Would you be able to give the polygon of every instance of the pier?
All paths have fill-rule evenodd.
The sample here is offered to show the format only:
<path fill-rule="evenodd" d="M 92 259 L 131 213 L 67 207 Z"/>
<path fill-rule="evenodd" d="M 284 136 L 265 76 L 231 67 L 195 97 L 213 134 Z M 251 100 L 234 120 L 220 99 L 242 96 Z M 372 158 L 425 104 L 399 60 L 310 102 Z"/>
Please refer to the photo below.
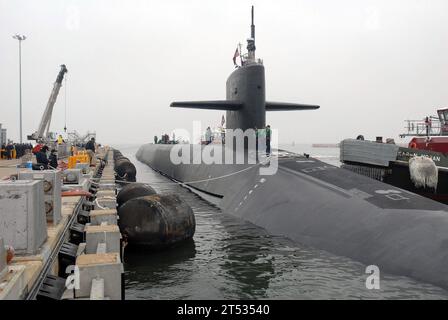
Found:
<path fill-rule="evenodd" d="M 48 195 L 42 194 L 43 186 L 47 181 L 35 181 L 38 174 L 43 175 L 44 171 L 33 171 L 17 167 L 19 160 L 2 161 L 0 171 L 0 202 L 2 224 L 10 227 L 10 231 L 0 230 L 0 300 L 35 299 L 50 299 L 54 300 L 69 299 L 106 299 L 117 300 L 124 299 L 122 252 L 121 236 L 117 223 L 115 174 L 112 149 L 105 147 L 97 151 L 97 163 L 87 173 L 81 174 L 81 178 L 76 185 L 61 185 L 63 189 L 60 199 L 60 220 L 56 223 L 49 219 L 48 210 L 44 205 Z M 3 245 L 12 245 L 20 227 L 20 216 L 26 217 L 31 214 L 36 218 L 35 224 L 27 225 L 26 234 L 33 242 L 25 248 L 14 248 L 16 255 L 6 264 L 7 253 Z M 1 194 L 12 194 L 11 186 L 19 188 L 15 197 L 20 197 L 20 189 L 23 184 L 38 190 L 38 204 L 32 209 L 22 212 L 18 202 L 9 199 Z M 22 171 L 35 175 L 34 180 L 7 180 L 8 175 L 20 175 Z M 40 228 L 36 217 L 40 216 L 39 207 L 47 209 L 46 224 Z M 17 214 L 17 222 L 7 218 Z M 27 196 L 32 195 L 34 191 L 27 191 Z M 38 243 L 40 238 L 44 239 L 42 243 Z M 57 205 L 57 200 L 53 204 Z"/>

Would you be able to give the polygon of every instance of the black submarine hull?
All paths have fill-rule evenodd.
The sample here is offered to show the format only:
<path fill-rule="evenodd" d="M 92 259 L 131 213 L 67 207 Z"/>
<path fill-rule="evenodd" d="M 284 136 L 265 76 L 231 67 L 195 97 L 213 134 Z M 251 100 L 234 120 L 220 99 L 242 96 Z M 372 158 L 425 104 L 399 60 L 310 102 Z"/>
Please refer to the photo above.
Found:
<path fill-rule="evenodd" d="M 342 169 L 313 158 L 307 158 L 293 153 L 283 152 L 278 156 L 278 171 L 273 175 L 259 175 L 260 164 L 183 164 L 173 165 L 170 160 L 170 153 L 174 145 L 161 145 L 147 144 L 140 147 L 136 155 L 137 159 L 163 174 L 198 190 L 221 197 L 219 206 L 226 212 L 239 217 L 265 229 L 271 234 L 284 236 L 303 244 L 357 260 L 367 265 L 376 265 L 383 271 L 411 277 L 443 287 L 448 289 L 448 206 L 367 177 Z"/>

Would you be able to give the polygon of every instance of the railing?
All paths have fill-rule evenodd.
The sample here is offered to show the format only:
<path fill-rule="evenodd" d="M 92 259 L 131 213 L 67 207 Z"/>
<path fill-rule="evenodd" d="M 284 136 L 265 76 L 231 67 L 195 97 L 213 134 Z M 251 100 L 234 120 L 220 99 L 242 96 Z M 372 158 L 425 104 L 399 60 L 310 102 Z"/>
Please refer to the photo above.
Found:
<path fill-rule="evenodd" d="M 406 124 L 405 129 L 407 132 L 400 134 L 401 138 L 408 136 L 436 136 L 443 135 L 440 120 L 431 117 L 431 121 L 429 126 L 426 121 L 422 120 L 405 120 Z"/>

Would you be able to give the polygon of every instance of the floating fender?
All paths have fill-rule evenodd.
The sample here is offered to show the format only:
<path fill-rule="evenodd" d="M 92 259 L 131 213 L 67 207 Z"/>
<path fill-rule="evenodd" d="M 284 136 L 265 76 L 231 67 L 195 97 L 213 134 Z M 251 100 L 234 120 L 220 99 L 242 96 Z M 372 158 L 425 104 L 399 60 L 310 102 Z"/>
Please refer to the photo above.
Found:
<path fill-rule="evenodd" d="M 409 159 L 409 164 L 410 178 L 417 189 L 421 187 L 425 188 L 429 187 L 435 190 L 437 189 L 438 179 L 438 171 L 437 167 L 432 159 L 428 157 L 420 156 L 416 156 Z"/>
<path fill-rule="evenodd" d="M 122 180 L 131 182 L 135 182 L 136 180 L 136 169 L 134 165 L 128 160 L 119 160 L 115 162 L 115 171 L 117 175 L 117 180 Z"/>
<path fill-rule="evenodd" d="M 116 159 L 115 160 L 114 168 L 118 167 L 117 166 L 117 163 L 122 161 L 126 161 L 130 162 L 130 161 L 127 157 L 121 156 Z"/>
<path fill-rule="evenodd" d="M 156 194 L 132 199 L 123 204 L 119 211 L 119 227 L 123 237 L 127 240 L 130 245 L 140 245 L 149 246 L 154 248 L 168 246 L 187 239 L 191 239 L 195 232 L 195 218 L 192 210 L 190 206 L 176 195 L 172 194 L 160 195 Z"/>
<path fill-rule="evenodd" d="M 126 184 L 120 191 L 117 196 L 117 201 L 118 207 L 119 207 L 128 201 L 135 198 L 139 197 L 152 195 L 156 194 L 156 191 L 150 186 L 146 184 L 142 183 L 133 183 L 129 184 Z"/>
<path fill-rule="evenodd" d="M 116 150 L 114 150 L 113 157 L 115 161 L 117 157 L 122 156 L 122 153 L 120 151 Z"/>

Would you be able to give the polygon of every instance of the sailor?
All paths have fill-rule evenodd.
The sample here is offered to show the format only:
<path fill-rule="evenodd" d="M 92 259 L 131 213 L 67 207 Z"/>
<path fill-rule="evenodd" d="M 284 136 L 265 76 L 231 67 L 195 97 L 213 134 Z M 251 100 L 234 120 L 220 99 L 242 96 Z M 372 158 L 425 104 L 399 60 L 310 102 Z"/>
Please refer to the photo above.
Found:
<path fill-rule="evenodd" d="M 426 117 L 425 120 L 426 131 L 426 135 L 429 136 L 430 134 L 432 124 L 431 121 L 430 117 Z"/>
<path fill-rule="evenodd" d="M 267 125 L 266 128 L 266 155 L 270 155 L 271 151 L 271 132 L 270 125 Z"/>
<path fill-rule="evenodd" d="M 95 139 L 93 136 L 86 144 L 85 148 L 90 159 L 90 166 L 95 165 L 96 161 L 95 156 Z"/>
<path fill-rule="evenodd" d="M 49 158 L 49 166 L 54 169 L 57 169 L 58 165 L 57 150 L 53 149 L 52 148 Z"/>
<path fill-rule="evenodd" d="M 11 160 L 12 158 L 13 151 L 14 147 L 12 143 L 10 142 L 9 142 L 6 147 L 5 150 L 6 148 L 6 154 L 7 160 Z"/>
<path fill-rule="evenodd" d="M 223 128 L 221 128 L 221 143 L 224 144 L 225 144 L 225 129 Z"/>
<path fill-rule="evenodd" d="M 57 139 L 58 146 L 59 145 L 60 145 L 65 142 L 63 139 L 62 135 L 59 135 Z"/>
<path fill-rule="evenodd" d="M 212 141 L 212 133 L 210 127 L 207 127 L 205 135 L 206 141 L 206 143 L 207 145 L 211 143 Z"/>
<path fill-rule="evenodd" d="M 258 140 L 259 136 L 257 127 L 255 125 L 254 130 L 256 145 L 256 153 L 258 157 L 258 142 L 259 142 Z"/>
<path fill-rule="evenodd" d="M 49 160 L 48 160 L 46 152 L 49 150 L 48 146 L 45 145 L 35 154 L 36 158 L 36 162 L 39 169 L 42 167 L 45 169 L 48 169 Z"/>

